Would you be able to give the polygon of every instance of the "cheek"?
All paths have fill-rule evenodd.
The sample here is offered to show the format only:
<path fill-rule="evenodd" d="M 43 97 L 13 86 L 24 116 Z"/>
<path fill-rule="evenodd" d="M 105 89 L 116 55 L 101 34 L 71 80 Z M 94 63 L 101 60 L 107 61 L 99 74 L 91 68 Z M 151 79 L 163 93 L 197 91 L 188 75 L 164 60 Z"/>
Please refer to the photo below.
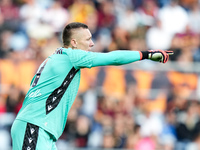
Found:
<path fill-rule="evenodd" d="M 91 41 L 87 41 L 86 43 L 85 41 L 85 46 L 89 47 L 91 43 L 89 42 Z"/>
<path fill-rule="evenodd" d="M 86 41 L 84 42 L 80 42 L 78 46 L 79 49 L 87 50 L 90 46 L 90 42 Z"/>
<path fill-rule="evenodd" d="M 89 45 L 89 43 L 87 42 L 85 42 L 81 45 L 85 48 L 87 48 Z"/>

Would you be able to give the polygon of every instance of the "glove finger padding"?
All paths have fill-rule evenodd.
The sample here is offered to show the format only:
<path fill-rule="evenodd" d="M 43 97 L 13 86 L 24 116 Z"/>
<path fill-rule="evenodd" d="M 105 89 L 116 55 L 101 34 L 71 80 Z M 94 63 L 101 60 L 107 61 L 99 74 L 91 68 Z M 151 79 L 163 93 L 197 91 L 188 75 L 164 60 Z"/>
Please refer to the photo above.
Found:
<path fill-rule="evenodd" d="M 169 55 L 173 55 L 175 53 L 172 51 L 164 51 Z"/>
<path fill-rule="evenodd" d="M 175 53 L 172 51 L 162 51 L 168 55 L 166 55 L 167 57 L 165 62 L 162 63 L 166 63 L 169 59 L 169 55 L 173 55 Z"/>
<path fill-rule="evenodd" d="M 166 59 L 162 62 L 165 63 L 168 61 L 169 57 L 169 55 L 166 55 L 165 58 Z"/>
<path fill-rule="evenodd" d="M 149 59 L 154 60 L 152 61 L 157 61 L 162 63 L 166 63 L 168 61 L 169 57 L 169 55 L 172 55 L 173 53 L 173 51 L 169 51 L 157 50 L 149 50 L 149 56 L 148 54 Z"/>

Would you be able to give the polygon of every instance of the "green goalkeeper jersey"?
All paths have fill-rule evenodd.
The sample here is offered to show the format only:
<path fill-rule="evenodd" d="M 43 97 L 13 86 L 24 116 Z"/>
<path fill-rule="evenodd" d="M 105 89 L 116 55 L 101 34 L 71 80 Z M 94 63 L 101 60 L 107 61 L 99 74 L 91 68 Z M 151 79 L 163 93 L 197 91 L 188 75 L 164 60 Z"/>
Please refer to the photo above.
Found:
<path fill-rule="evenodd" d="M 55 53 L 48 57 L 40 66 L 37 72 L 33 78 L 31 82 L 30 88 L 26 95 L 21 109 L 16 118 L 16 119 L 25 121 L 36 125 L 42 128 L 52 134 L 56 140 L 60 137 L 64 129 L 67 120 L 67 116 L 72 105 L 74 101 L 78 91 L 80 80 L 80 68 L 89 68 L 98 66 L 113 65 L 121 65 L 130 63 L 136 61 L 140 60 L 141 56 L 140 55 L 141 53 L 137 51 L 115 51 L 108 53 L 101 53 L 91 52 L 75 49 L 67 48 L 58 48 Z"/>

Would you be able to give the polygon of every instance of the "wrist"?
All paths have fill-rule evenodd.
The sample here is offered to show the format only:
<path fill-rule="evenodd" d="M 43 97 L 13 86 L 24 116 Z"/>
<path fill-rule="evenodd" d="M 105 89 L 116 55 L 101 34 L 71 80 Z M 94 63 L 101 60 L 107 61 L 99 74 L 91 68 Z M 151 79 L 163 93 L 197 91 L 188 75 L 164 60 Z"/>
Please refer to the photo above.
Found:
<path fill-rule="evenodd" d="M 141 51 L 142 55 L 141 60 L 146 59 L 150 58 L 148 57 L 149 53 L 149 52 L 150 51 Z"/>

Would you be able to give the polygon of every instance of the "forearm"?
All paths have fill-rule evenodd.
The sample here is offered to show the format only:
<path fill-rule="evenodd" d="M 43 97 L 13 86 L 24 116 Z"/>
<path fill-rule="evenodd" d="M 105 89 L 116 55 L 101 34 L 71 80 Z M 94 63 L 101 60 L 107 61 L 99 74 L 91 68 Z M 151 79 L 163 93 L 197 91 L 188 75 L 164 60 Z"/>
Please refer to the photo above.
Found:
<path fill-rule="evenodd" d="M 96 56 L 93 62 L 92 68 L 93 67 L 99 66 L 114 65 L 116 66 L 121 65 L 128 64 L 133 62 L 138 61 L 142 59 L 142 53 L 138 51 L 119 50 L 115 50 L 117 51 L 113 51 L 108 53 L 100 53 L 96 54 Z"/>

